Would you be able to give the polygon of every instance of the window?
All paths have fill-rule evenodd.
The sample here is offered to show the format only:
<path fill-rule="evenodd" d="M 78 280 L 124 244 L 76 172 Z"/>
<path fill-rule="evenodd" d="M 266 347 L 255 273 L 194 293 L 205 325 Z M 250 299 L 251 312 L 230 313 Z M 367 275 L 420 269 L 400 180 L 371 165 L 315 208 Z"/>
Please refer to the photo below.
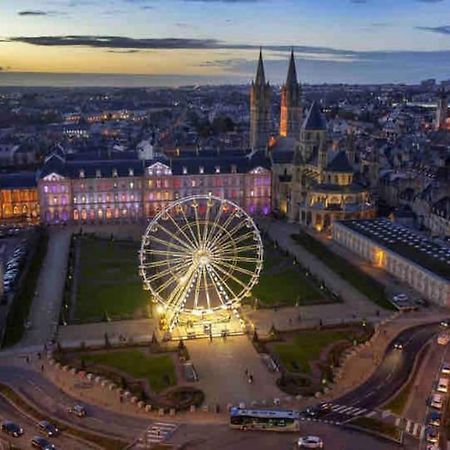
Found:
<path fill-rule="evenodd" d="M 135 176 L 134 175 L 134 170 L 131 168 L 129 168 L 128 175 L 131 177 Z"/>
<path fill-rule="evenodd" d="M 219 174 L 220 172 L 220 166 L 216 166 L 215 169 L 215 173 Z"/>
<path fill-rule="evenodd" d="M 202 166 L 199 167 L 199 172 L 200 174 L 204 174 L 204 167 Z"/>
<path fill-rule="evenodd" d="M 182 169 L 183 176 L 184 174 L 185 176 L 188 172 L 187 168 L 185 165 Z"/>
<path fill-rule="evenodd" d="M 96 169 L 96 178 L 101 178 L 101 171 L 100 169 Z"/>
<path fill-rule="evenodd" d="M 117 169 L 115 168 L 113 168 L 112 171 L 112 175 L 113 177 L 117 177 L 118 175 Z"/>
<path fill-rule="evenodd" d="M 237 173 L 237 166 L 233 164 L 231 167 L 231 173 Z"/>
<path fill-rule="evenodd" d="M 79 173 L 79 177 L 82 178 L 86 177 L 85 176 L 85 172 L 84 169 L 80 169 Z"/>
<path fill-rule="evenodd" d="M 132 180 L 129 184 L 130 189 L 133 189 L 134 187 L 134 183 Z"/>
<path fill-rule="evenodd" d="M 46 185 L 44 185 L 44 192 L 47 193 L 49 192 L 49 187 Z"/>

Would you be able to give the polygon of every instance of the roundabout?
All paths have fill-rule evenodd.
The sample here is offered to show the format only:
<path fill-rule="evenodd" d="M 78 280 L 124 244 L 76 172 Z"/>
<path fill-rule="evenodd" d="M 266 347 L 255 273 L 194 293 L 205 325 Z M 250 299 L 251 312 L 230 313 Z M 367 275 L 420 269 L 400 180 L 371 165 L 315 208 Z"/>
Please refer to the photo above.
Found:
<path fill-rule="evenodd" d="M 145 289 L 150 292 L 152 301 L 157 307 L 160 329 L 172 335 L 192 337 L 203 333 L 212 336 L 222 336 L 239 332 L 244 324 L 239 315 L 238 309 L 242 300 L 251 294 L 251 290 L 258 282 L 263 262 L 263 245 L 259 231 L 251 217 L 241 208 L 231 201 L 209 195 L 187 197 L 174 202 L 158 213 L 149 224 L 143 236 L 140 251 L 140 274 L 143 280 Z"/>

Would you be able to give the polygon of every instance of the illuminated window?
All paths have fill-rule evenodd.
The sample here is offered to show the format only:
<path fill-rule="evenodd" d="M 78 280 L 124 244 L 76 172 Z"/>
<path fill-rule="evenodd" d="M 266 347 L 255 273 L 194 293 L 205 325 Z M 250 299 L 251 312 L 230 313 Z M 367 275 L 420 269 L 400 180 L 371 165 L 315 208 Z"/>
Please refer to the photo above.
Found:
<path fill-rule="evenodd" d="M 134 176 L 134 170 L 131 168 L 130 167 L 128 172 L 130 173 L 128 173 L 130 177 Z"/>
<path fill-rule="evenodd" d="M 202 166 L 199 167 L 199 172 L 200 174 L 204 174 L 204 167 Z"/>
<path fill-rule="evenodd" d="M 79 173 L 79 177 L 82 178 L 86 177 L 85 176 L 85 172 L 84 169 L 80 169 Z"/>
<path fill-rule="evenodd" d="M 115 168 L 113 168 L 112 171 L 112 175 L 113 177 L 117 177 L 118 175 L 117 169 Z"/>
<path fill-rule="evenodd" d="M 46 184 L 44 187 L 44 192 L 47 193 L 49 192 L 49 188 Z"/>
<path fill-rule="evenodd" d="M 134 182 L 131 181 L 129 184 L 130 189 L 133 189 L 134 187 Z"/>
<path fill-rule="evenodd" d="M 101 171 L 100 169 L 96 169 L 96 178 L 101 178 Z"/>
<path fill-rule="evenodd" d="M 182 170 L 183 175 L 186 175 L 188 172 L 187 168 L 185 165 Z"/>
<path fill-rule="evenodd" d="M 216 174 L 220 173 L 220 166 L 216 166 L 215 169 L 215 173 L 218 173 Z"/>

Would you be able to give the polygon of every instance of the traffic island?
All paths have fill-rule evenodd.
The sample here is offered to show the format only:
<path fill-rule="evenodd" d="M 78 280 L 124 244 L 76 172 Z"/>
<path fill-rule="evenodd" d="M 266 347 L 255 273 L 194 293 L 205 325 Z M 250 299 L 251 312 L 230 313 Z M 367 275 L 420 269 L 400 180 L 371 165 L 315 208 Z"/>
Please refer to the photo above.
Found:
<path fill-rule="evenodd" d="M 377 419 L 366 417 L 361 417 L 354 419 L 345 425 L 346 427 L 371 434 L 378 437 L 400 444 L 404 443 L 403 442 L 403 431 L 398 428 L 397 426 L 383 422 Z"/>

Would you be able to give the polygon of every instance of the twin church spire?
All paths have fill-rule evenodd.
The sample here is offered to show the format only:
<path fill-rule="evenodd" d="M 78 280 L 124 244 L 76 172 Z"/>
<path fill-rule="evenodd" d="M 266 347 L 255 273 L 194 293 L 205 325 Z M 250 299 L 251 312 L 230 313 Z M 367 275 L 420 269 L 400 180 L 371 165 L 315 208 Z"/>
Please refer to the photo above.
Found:
<path fill-rule="evenodd" d="M 270 131 L 270 119 L 271 89 L 269 83 L 266 82 L 262 52 L 260 49 L 257 71 L 255 81 L 251 84 L 250 101 L 250 147 L 255 150 L 262 150 L 266 148 L 269 139 Z M 302 117 L 301 98 L 301 90 L 298 82 L 294 54 L 293 49 L 291 53 L 286 81 L 281 90 L 281 103 L 280 126 L 279 133 L 281 136 L 299 138 Z"/>

